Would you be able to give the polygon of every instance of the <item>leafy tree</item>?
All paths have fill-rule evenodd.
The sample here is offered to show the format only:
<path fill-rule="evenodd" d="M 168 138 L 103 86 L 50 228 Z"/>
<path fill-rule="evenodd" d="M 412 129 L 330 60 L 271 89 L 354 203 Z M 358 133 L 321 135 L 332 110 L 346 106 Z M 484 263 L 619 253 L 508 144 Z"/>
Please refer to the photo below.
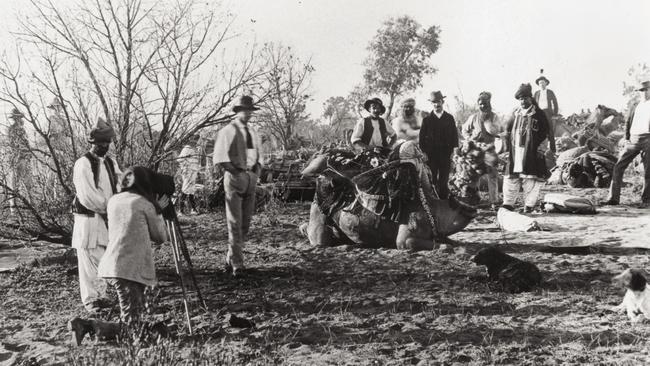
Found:
<path fill-rule="evenodd" d="M 323 105 L 324 107 L 323 115 L 327 120 L 329 124 L 334 130 L 335 134 L 339 134 L 346 129 L 352 128 L 356 119 L 354 112 L 354 107 L 349 99 L 341 96 L 329 97 Z"/>
<path fill-rule="evenodd" d="M 397 97 L 422 86 L 422 77 L 435 73 L 436 69 L 430 65 L 430 58 L 438 49 L 440 45 L 439 39 L 440 29 L 436 26 L 424 28 L 410 16 L 403 16 L 398 18 L 391 18 L 384 23 L 368 46 L 369 56 L 365 61 L 364 81 L 370 90 L 386 95 L 388 99 L 386 116 L 390 116 Z"/>
<path fill-rule="evenodd" d="M 650 67 L 645 63 L 639 63 L 628 68 L 628 79 L 623 82 L 623 95 L 628 99 L 627 102 L 624 113 L 629 114 L 634 107 L 640 100 L 641 96 L 636 90 L 641 82 L 650 80 Z"/>
<path fill-rule="evenodd" d="M 280 44 L 269 43 L 262 49 L 261 58 L 267 61 L 265 79 L 261 87 L 261 91 L 265 96 L 259 104 L 261 110 L 257 118 L 261 127 L 262 131 L 272 136 L 281 149 L 288 150 L 300 144 L 296 137 L 295 132 L 297 124 L 305 122 L 309 116 L 306 112 L 306 103 L 310 98 L 310 90 L 311 76 L 314 70 L 310 59 L 303 61 L 296 56 L 291 48 Z"/>

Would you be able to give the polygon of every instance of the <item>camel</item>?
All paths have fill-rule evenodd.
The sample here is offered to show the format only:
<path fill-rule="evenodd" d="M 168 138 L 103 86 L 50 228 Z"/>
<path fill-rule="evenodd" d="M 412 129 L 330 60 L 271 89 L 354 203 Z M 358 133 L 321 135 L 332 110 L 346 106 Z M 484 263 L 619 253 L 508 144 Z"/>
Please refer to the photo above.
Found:
<path fill-rule="evenodd" d="M 310 218 L 305 231 L 311 244 L 317 246 L 331 246 L 349 244 L 375 248 L 379 247 L 418 250 L 431 250 L 436 248 L 436 242 L 444 241 L 448 236 L 464 229 L 476 215 L 475 208 L 454 199 L 440 200 L 430 182 L 431 173 L 417 142 L 407 141 L 395 148 L 398 154 L 392 153 L 396 157 L 379 166 L 377 157 L 370 160 L 372 166 L 377 167 L 361 173 L 357 165 L 348 158 L 334 161 L 332 153 L 321 154 L 313 158 L 302 174 L 318 174 L 316 194 L 310 210 Z M 368 187 L 382 188 L 390 186 L 387 192 L 398 192 L 387 201 L 387 195 L 369 193 Z"/>

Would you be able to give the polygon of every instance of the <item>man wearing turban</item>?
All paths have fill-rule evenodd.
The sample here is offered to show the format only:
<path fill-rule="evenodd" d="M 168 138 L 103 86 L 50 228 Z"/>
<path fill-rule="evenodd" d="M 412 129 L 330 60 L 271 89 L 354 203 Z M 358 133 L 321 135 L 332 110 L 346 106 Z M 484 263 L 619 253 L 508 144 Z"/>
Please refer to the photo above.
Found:
<path fill-rule="evenodd" d="M 418 141 L 418 140 L 423 118 L 416 113 L 415 104 L 415 100 L 412 98 L 407 98 L 401 102 L 401 114 L 393 120 L 392 124 L 393 130 L 397 133 L 398 142 L 402 142 L 412 140 Z"/>
<path fill-rule="evenodd" d="M 112 140 L 116 135 L 112 127 L 100 117 L 95 127 L 91 130 L 89 135 L 90 151 L 75 162 L 73 173 L 73 178 L 76 194 L 73 204 L 74 222 L 72 241 L 72 246 L 77 252 L 80 290 L 82 302 L 88 311 L 95 312 L 101 308 L 110 306 L 106 297 L 106 285 L 97 275 L 97 267 L 108 243 L 108 236 L 106 211 L 108 199 L 117 192 L 117 185 L 121 172 L 116 162 L 107 155 Z"/>
<path fill-rule="evenodd" d="M 500 127 L 497 115 L 492 111 L 491 102 L 491 93 L 484 91 L 479 94 L 477 102 L 479 108 L 479 112 L 472 114 L 463 125 L 461 130 L 463 138 L 479 143 L 487 144 L 490 148 L 486 152 L 486 157 L 487 173 L 484 175 L 487 177 L 489 200 L 493 210 L 499 202 L 498 191 L 498 172 L 496 168 L 498 157 L 493 147 L 493 145 L 500 132 Z"/>
<path fill-rule="evenodd" d="M 503 190 L 503 207 L 513 210 L 520 189 L 523 189 L 524 197 L 524 212 L 532 212 L 536 205 L 541 188 L 550 174 L 546 166 L 543 153 L 540 149 L 541 144 L 548 138 L 551 131 L 546 115 L 537 105 L 533 98 L 531 84 L 521 84 L 514 96 L 519 101 L 520 105 L 513 113 L 506 125 L 506 143 L 509 154 L 504 177 Z"/>

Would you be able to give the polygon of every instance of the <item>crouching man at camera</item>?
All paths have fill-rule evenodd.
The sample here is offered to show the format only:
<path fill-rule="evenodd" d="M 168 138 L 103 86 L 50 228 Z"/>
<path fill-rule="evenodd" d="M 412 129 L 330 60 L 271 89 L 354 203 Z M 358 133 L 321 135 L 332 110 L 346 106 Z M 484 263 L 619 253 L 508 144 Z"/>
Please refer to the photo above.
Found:
<path fill-rule="evenodd" d="M 155 267 L 151 242 L 162 243 L 168 238 L 161 212 L 169 203 L 169 196 L 163 195 L 158 201 L 152 187 L 157 175 L 145 167 L 134 167 L 125 171 L 121 184 L 121 192 L 113 196 L 108 202 L 107 211 L 109 226 L 109 240 L 107 248 L 98 265 L 98 275 L 114 287 L 117 294 L 121 313 L 120 322 L 108 322 L 95 319 L 86 319 L 76 318 L 70 321 L 68 325 L 73 334 L 74 342 L 79 346 L 86 334 L 90 333 L 103 340 L 115 339 L 128 329 L 140 332 L 146 324 L 141 321 L 141 315 L 145 307 L 144 287 L 156 285 Z M 164 327 L 163 333 L 167 333 L 165 326 L 159 323 L 156 328 Z"/>
<path fill-rule="evenodd" d="M 250 96 L 241 96 L 233 108 L 236 116 L 232 122 L 220 130 L 216 140 L 213 159 L 214 164 L 218 164 L 225 169 L 224 184 L 229 247 L 226 258 L 226 270 L 231 271 L 234 277 L 240 276 L 245 267 L 242 249 L 249 233 L 251 219 L 255 208 L 255 190 L 261 167 L 259 163 L 259 154 L 260 140 L 256 132 L 248 127 L 253 111 L 258 110 Z"/>

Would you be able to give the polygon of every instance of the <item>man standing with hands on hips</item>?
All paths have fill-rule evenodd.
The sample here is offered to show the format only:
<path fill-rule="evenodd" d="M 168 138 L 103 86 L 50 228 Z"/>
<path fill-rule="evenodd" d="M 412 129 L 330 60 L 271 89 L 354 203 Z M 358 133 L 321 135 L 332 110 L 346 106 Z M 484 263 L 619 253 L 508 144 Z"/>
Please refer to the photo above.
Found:
<path fill-rule="evenodd" d="M 225 169 L 224 184 L 229 246 L 226 258 L 226 269 L 231 270 L 234 277 L 240 276 L 245 267 L 242 249 L 250 228 L 250 223 L 255 207 L 255 193 L 257 181 L 261 168 L 259 161 L 260 140 L 256 132 L 248 127 L 253 111 L 259 110 L 254 106 L 252 96 L 242 96 L 237 101 L 233 109 L 236 114 L 235 119 L 219 131 L 216 141 L 213 159 L 214 164 L 218 164 Z"/>

